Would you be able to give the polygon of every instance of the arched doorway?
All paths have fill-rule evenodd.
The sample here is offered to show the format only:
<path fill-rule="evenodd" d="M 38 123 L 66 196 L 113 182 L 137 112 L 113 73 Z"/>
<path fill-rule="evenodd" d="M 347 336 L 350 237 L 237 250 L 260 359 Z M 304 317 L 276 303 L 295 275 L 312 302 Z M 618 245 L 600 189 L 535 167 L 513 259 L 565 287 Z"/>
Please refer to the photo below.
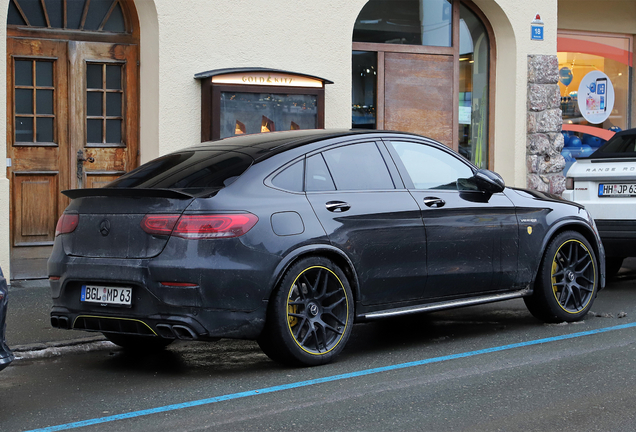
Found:
<path fill-rule="evenodd" d="M 470 1 L 449 0 L 369 0 L 358 16 L 354 27 L 353 38 L 352 127 L 358 127 L 410 131 L 431 137 L 451 147 L 480 167 L 492 167 L 492 135 L 494 114 L 494 72 L 495 46 L 492 28 L 481 11 Z"/>
<path fill-rule="evenodd" d="M 69 200 L 59 193 L 64 189 L 102 186 L 138 165 L 139 119 L 139 27 L 137 14 L 133 2 L 126 0 L 10 0 L 7 23 L 7 160 L 10 185 L 11 266 L 13 279 L 46 276 L 46 262 L 54 240 L 56 222 Z"/>

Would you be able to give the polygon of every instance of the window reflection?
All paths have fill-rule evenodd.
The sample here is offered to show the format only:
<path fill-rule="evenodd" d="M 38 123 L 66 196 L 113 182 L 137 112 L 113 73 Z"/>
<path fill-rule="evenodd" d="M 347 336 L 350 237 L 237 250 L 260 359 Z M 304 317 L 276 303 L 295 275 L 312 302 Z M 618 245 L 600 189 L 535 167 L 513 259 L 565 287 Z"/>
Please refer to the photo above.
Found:
<path fill-rule="evenodd" d="M 488 168 L 488 120 L 489 66 L 489 42 L 487 32 L 481 20 L 469 9 L 463 5 L 460 5 L 460 39 L 459 110 L 459 153 L 479 167 Z"/>
<path fill-rule="evenodd" d="M 353 51 L 352 84 L 352 128 L 376 129 L 376 98 L 377 76 L 377 52 Z"/>
<path fill-rule="evenodd" d="M 369 0 L 359 15 L 354 28 L 353 42 L 385 43 L 450 47 L 452 43 L 452 5 L 450 0 Z"/>
<path fill-rule="evenodd" d="M 613 109 L 607 120 L 600 125 L 604 129 L 615 127 L 625 129 L 629 127 L 628 105 L 630 96 L 629 89 L 631 51 L 630 38 L 622 36 L 603 36 L 588 34 L 571 34 L 560 32 L 558 38 L 558 53 L 560 76 L 559 83 L 561 94 L 561 106 L 564 123 L 588 125 L 588 123 L 582 116 L 578 106 L 578 90 L 582 79 L 591 71 L 600 71 L 606 74 L 610 79 L 614 89 L 614 104 Z M 578 52 L 565 50 L 569 48 L 575 48 Z"/>
<path fill-rule="evenodd" d="M 220 139 L 236 135 L 299 129 L 317 129 L 317 97 L 313 95 L 299 94 L 279 94 L 236 92 L 221 92 Z"/>

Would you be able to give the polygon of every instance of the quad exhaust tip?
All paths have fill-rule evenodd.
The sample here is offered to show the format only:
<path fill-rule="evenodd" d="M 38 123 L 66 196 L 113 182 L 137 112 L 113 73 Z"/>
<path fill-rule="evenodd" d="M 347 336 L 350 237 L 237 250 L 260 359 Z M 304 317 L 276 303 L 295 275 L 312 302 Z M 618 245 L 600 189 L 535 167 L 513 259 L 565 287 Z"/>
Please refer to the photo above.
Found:
<path fill-rule="evenodd" d="M 135 320 L 120 320 L 116 318 L 82 317 L 76 321 L 76 325 L 72 326 L 68 317 L 61 315 L 51 315 L 50 320 L 52 327 L 62 329 L 76 329 L 90 331 L 109 331 L 117 333 L 147 335 L 151 335 L 155 332 L 145 323 Z M 193 340 L 198 339 L 197 335 L 192 329 L 185 325 L 179 324 L 160 323 L 155 326 L 157 335 L 164 338 L 170 339 Z"/>

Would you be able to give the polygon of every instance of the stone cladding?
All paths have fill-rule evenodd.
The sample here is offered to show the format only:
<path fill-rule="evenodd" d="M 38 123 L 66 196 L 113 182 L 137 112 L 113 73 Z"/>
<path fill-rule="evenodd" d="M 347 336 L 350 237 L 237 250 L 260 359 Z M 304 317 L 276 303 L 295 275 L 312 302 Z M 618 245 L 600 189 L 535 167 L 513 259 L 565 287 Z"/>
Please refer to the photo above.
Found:
<path fill-rule="evenodd" d="M 527 113 L 527 137 L 526 150 L 527 172 L 527 188 L 552 193 L 560 196 L 565 189 L 565 178 L 562 172 L 565 166 L 565 160 L 560 153 L 563 148 L 564 140 L 561 133 L 562 125 L 562 114 L 560 106 L 560 92 L 558 82 L 558 59 L 556 55 L 528 55 Z"/>

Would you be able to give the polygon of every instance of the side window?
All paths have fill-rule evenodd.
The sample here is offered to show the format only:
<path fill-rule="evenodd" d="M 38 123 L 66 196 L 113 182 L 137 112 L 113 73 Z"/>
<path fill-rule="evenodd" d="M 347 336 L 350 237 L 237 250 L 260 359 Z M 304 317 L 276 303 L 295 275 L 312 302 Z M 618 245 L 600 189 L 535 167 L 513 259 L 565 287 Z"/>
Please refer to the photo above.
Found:
<path fill-rule="evenodd" d="M 393 182 L 383 158 L 375 143 L 360 143 L 336 148 L 332 150 L 325 151 L 323 154 L 328 167 L 333 177 L 337 190 L 378 190 L 395 189 Z"/>
<path fill-rule="evenodd" d="M 306 166 L 306 185 L 305 189 L 307 192 L 316 191 L 334 191 L 335 187 L 332 178 L 321 154 L 317 154 L 307 159 Z"/>
<path fill-rule="evenodd" d="M 391 142 L 403 166 L 412 180 L 415 189 L 477 190 L 470 179 L 474 176 L 470 166 L 448 153 L 434 147 L 423 144 L 408 142 Z"/>
<path fill-rule="evenodd" d="M 303 192 L 303 160 L 288 167 L 278 174 L 272 179 L 272 185 L 278 188 L 290 191 Z"/>

